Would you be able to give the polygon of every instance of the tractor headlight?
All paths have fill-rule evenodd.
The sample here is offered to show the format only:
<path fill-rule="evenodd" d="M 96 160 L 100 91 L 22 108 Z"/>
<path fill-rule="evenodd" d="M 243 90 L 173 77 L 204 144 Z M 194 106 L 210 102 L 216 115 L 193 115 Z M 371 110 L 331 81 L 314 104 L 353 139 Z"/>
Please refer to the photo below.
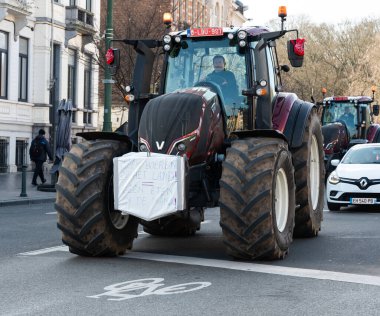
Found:
<path fill-rule="evenodd" d="M 228 33 L 227 37 L 228 37 L 229 40 L 232 40 L 234 38 L 234 34 L 232 33 Z"/>
<path fill-rule="evenodd" d="M 259 81 L 259 85 L 262 87 L 266 87 L 267 85 L 267 81 L 263 79 Z"/>
<path fill-rule="evenodd" d="M 171 36 L 167 34 L 167 36 L 166 34 L 163 38 L 163 42 L 166 44 L 169 44 L 171 41 Z"/>
<path fill-rule="evenodd" d="M 181 37 L 180 36 L 176 36 L 174 39 L 174 40 L 176 43 L 180 43 L 181 41 Z"/>
<path fill-rule="evenodd" d="M 339 183 L 340 181 L 340 179 L 336 172 L 337 171 L 333 171 L 330 175 L 328 179 L 328 180 L 330 184 L 334 184 L 334 185 Z"/>
<path fill-rule="evenodd" d="M 240 40 L 246 39 L 247 37 L 247 33 L 244 31 L 239 31 L 237 35 Z"/>
<path fill-rule="evenodd" d="M 244 40 L 240 40 L 239 42 L 239 46 L 242 48 L 246 46 L 247 44 L 248 43 Z"/>
<path fill-rule="evenodd" d="M 148 152 L 148 147 L 144 144 L 142 144 L 144 143 L 140 144 L 139 149 L 140 152 Z"/>
<path fill-rule="evenodd" d="M 170 51 L 171 47 L 171 45 L 169 44 L 165 44 L 163 47 L 164 50 L 166 51 Z"/>
<path fill-rule="evenodd" d="M 183 143 L 179 143 L 177 146 L 177 150 L 181 152 L 184 152 L 186 149 L 186 145 Z"/>

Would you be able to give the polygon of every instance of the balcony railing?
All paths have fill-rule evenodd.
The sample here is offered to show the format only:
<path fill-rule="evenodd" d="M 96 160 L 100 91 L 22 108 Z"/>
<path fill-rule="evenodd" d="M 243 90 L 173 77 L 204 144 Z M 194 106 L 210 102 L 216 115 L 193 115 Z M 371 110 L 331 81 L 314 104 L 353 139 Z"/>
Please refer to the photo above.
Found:
<path fill-rule="evenodd" d="M 90 35 L 95 33 L 96 31 L 94 27 L 94 14 L 91 12 L 79 7 L 75 6 L 66 6 L 66 29 L 69 31 L 75 31 L 84 35 Z"/>

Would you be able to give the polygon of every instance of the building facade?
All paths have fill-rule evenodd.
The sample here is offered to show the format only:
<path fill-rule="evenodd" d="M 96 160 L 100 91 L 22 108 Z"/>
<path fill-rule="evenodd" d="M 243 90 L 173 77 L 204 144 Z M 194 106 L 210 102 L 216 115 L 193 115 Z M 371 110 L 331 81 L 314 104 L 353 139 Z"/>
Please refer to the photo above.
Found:
<path fill-rule="evenodd" d="M 246 8 L 240 1 L 234 0 L 172 0 L 172 9 L 174 21 L 173 25 L 178 29 L 185 29 L 189 27 L 204 27 L 208 26 L 217 27 L 241 26 L 247 20 L 243 14 Z"/>
<path fill-rule="evenodd" d="M 0 0 L 0 165 L 0 172 L 14 172 L 20 170 L 22 165 L 30 165 L 28 152 L 30 144 L 40 128 L 44 128 L 54 150 L 58 103 L 62 100 L 71 100 L 74 108 L 72 119 L 72 136 L 77 132 L 97 129 L 98 123 L 98 67 L 94 61 L 96 50 L 93 40 L 100 27 L 100 2 L 95 0 Z M 74 135 L 73 142 L 77 141 Z"/>

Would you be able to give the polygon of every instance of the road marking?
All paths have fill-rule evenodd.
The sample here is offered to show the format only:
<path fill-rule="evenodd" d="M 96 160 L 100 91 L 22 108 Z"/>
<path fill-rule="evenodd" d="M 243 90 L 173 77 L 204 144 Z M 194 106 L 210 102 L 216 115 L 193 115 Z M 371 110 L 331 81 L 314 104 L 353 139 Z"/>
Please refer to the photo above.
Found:
<path fill-rule="evenodd" d="M 376 276 L 364 275 L 330 271 L 296 268 L 253 263 L 200 258 L 149 253 L 139 252 L 131 252 L 121 257 L 128 259 L 135 259 L 182 264 L 211 267 L 250 272 L 264 273 L 294 277 L 309 278 L 320 280 L 326 280 L 351 283 L 380 286 L 380 277 Z M 33 256 L 50 253 L 58 251 L 64 252 L 68 252 L 68 246 L 58 246 L 17 254 L 24 256 Z"/>
<path fill-rule="evenodd" d="M 38 255 L 45 254 L 58 251 L 67 252 L 69 251 L 67 246 L 57 246 L 55 247 L 45 248 L 43 249 L 32 251 L 21 253 L 17 254 L 19 255 L 26 256 L 34 256 Z"/>
<path fill-rule="evenodd" d="M 131 252 L 123 256 L 125 258 L 129 258 L 153 261 L 176 263 L 191 265 L 210 267 L 220 268 L 243 271 L 280 275 L 293 277 L 308 278 L 320 280 L 326 280 L 362 284 L 380 286 L 380 277 L 376 276 L 354 274 L 330 271 L 307 269 L 260 264 L 244 262 L 229 261 L 213 259 L 209 259 L 189 257 L 157 254 L 153 253 Z"/>
<path fill-rule="evenodd" d="M 44 214 L 48 215 L 55 215 L 58 213 L 56 212 L 48 212 Z"/>
<path fill-rule="evenodd" d="M 110 285 L 105 287 L 106 292 L 100 294 L 88 296 L 86 297 L 91 298 L 95 298 L 108 297 L 107 300 L 114 301 L 121 301 L 134 298 L 141 297 L 149 295 L 162 295 L 181 294 L 198 290 L 202 289 L 211 285 L 211 282 L 193 282 L 168 286 L 164 287 L 163 278 L 149 278 L 145 279 L 141 279 L 123 282 Z"/>

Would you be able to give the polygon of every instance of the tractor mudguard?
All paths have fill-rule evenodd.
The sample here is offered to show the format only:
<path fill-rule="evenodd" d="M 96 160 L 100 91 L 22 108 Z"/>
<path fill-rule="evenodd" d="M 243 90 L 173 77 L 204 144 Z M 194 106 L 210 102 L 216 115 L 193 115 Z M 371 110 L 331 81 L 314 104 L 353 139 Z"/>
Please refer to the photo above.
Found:
<path fill-rule="evenodd" d="M 369 128 L 367 133 L 367 137 L 366 137 L 368 142 L 371 143 L 379 143 L 380 141 L 380 124 L 371 124 Z"/>
<path fill-rule="evenodd" d="M 130 139 L 127 135 L 123 134 L 120 132 L 84 132 L 82 133 L 77 133 L 76 136 L 78 136 L 82 137 L 87 140 L 95 140 L 99 139 L 110 140 L 115 140 L 126 143 L 132 146 L 132 143 Z"/>
<path fill-rule="evenodd" d="M 288 144 L 288 139 L 280 132 L 276 130 L 268 129 L 259 129 L 261 130 L 243 131 L 235 131 L 230 134 L 232 139 L 234 135 L 240 139 L 250 138 L 254 137 L 277 138 L 285 140 Z"/>
<path fill-rule="evenodd" d="M 297 148 L 301 146 L 303 141 L 303 137 L 308 116 L 313 107 L 316 107 L 311 103 L 302 101 L 298 99 L 294 101 L 291 107 L 290 112 L 286 121 L 285 129 L 282 131 L 288 140 L 291 148 Z"/>

